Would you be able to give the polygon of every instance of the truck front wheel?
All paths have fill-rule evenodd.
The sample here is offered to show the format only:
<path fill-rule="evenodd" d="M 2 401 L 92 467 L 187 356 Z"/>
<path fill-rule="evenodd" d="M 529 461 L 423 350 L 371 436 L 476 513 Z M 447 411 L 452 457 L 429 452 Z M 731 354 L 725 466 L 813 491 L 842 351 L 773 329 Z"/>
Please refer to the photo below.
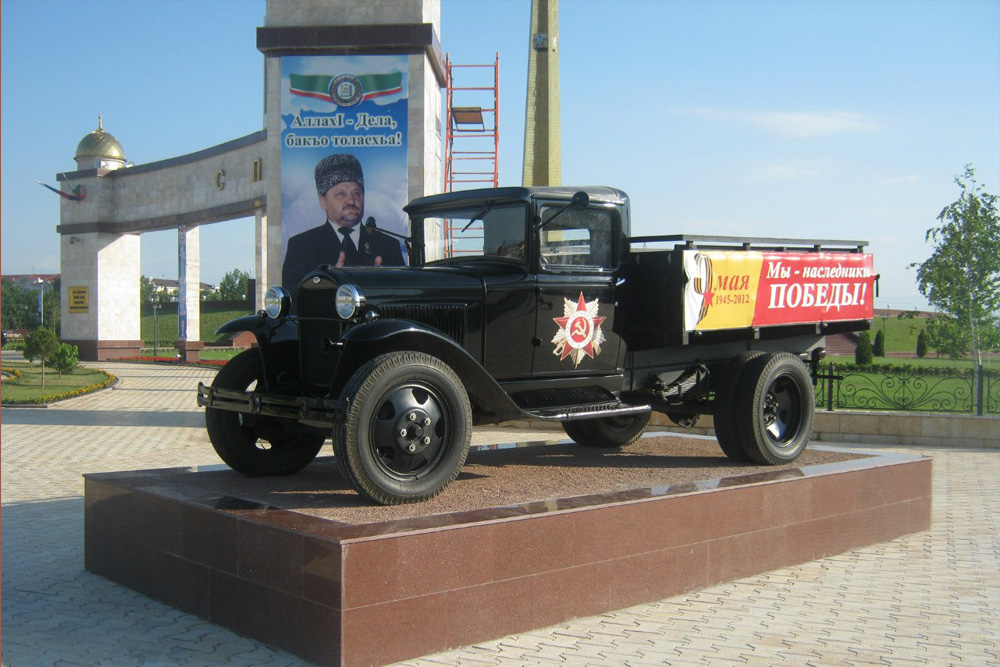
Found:
<path fill-rule="evenodd" d="M 741 378 L 736 406 L 735 419 L 738 434 L 744 450 L 751 460 L 759 464 L 778 465 L 794 461 L 804 450 L 810 438 L 814 413 L 814 397 L 812 383 L 806 367 L 796 356 L 787 353 L 767 354 L 749 362 Z"/>
<path fill-rule="evenodd" d="M 325 441 L 323 436 L 297 431 L 285 420 L 216 409 L 207 408 L 205 415 L 207 431 L 214 448 L 221 459 L 235 471 L 251 477 L 285 475 L 297 472 L 309 464 L 316 456 Z M 251 348 L 236 355 L 218 372 L 212 384 L 216 388 L 240 391 L 253 391 L 263 376 L 263 367 L 259 350 Z"/>
<path fill-rule="evenodd" d="M 377 503 L 386 505 L 423 501 L 434 497 L 455 479 L 464 463 L 470 447 L 472 418 L 471 406 L 463 384 L 451 368 L 437 358 L 418 352 L 395 352 L 379 356 L 364 364 L 352 377 L 340 395 L 349 402 L 347 417 L 334 440 L 334 450 L 341 469 L 357 491 Z"/>
<path fill-rule="evenodd" d="M 569 437 L 579 444 L 585 446 L 607 448 L 619 448 L 633 443 L 641 437 L 650 418 L 649 413 L 635 415 L 568 421 L 562 423 L 563 429 Z"/>

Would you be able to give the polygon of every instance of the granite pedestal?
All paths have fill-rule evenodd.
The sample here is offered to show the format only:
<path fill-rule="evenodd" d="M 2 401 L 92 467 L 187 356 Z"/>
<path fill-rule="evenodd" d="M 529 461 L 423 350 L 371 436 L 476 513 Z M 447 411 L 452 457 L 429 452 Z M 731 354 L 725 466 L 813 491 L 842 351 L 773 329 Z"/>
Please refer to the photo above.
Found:
<path fill-rule="evenodd" d="M 297 476 L 249 480 L 221 466 L 86 475 L 86 569 L 191 613 L 322 665 L 361 667 L 385 664 L 631 606 L 872 544 L 929 528 L 931 507 L 931 460 L 913 456 L 811 448 L 793 465 L 771 468 L 732 465 L 712 440 L 651 436 L 622 451 L 593 450 L 570 443 L 525 443 L 474 448 L 461 475 L 439 498 L 417 505 L 376 508 L 354 493 L 339 474 L 333 457 L 320 458 Z"/>

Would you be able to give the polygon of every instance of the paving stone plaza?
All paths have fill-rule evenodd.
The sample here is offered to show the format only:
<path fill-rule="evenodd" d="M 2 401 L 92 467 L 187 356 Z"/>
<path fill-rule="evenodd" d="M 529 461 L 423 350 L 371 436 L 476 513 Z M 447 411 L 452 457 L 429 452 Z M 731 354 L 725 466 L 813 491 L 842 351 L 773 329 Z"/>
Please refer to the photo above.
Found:
<path fill-rule="evenodd" d="M 408 666 L 563 665 L 1000 665 L 1000 451 L 937 449 L 907 450 L 934 458 L 933 525 L 927 532 L 649 604 L 401 663 Z M 3 409 L 0 428 L 2 443 L 2 663 L 5 667 L 208 666 L 305 665 L 303 661 L 174 609 L 83 570 L 83 473 L 219 463 L 206 436 L 194 389 L 199 381 L 211 382 L 212 369 L 107 362 L 100 366 L 121 378 L 116 388 L 49 407 Z M 478 430 L 476 443 L 539 439 L 512 429 Z"/>

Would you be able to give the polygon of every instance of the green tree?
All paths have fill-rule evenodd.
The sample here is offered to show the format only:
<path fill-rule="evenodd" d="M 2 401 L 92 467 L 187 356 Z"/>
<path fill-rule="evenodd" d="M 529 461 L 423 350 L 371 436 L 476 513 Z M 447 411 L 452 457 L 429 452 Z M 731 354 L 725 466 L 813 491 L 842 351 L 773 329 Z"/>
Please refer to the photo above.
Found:
<path fill-rule="evenodd" d="M 61 306 L 60 308 L 61 277 L 54 279 L 51 284 L 51 288 L 47 290 L 44 299 L 46 306 L 46 324 L 58 337 L 61 336 Z"/>
<path fill-rule="evenodd" d="M 227 273 L 220 282 L 219 287 L 219 292 L 222 300 L 236 300 L 241 301 L 245 300 L 248 288 L 250 277 L 249 273 L 241 270 L 237 268 Z"/>
<path fill-rule="evenodd" d="M 919 358 L 923 358 L 926 356 L 928 349 L 926 332 L 923 328 L 918 335 L 916 349 L 916 356 Z"/>
<path fill-rule="evenodd" d="M 873 361 L 873 351 L 870 334 L 866 331 L 859 334 L 859 341 L 855 351 L 855 363 L 860 366 L 864 366 L 871 365 Z"/>
<path fill-rule="evenodd" d="M 873 346 L 873 357 L 885 357 L 885 345 L 883 332 L 880 329 L 876 334 Z"/>
<path fill-rule="evenodd" d="M 157 289 L 155 283 L 151 278 L 144 276 L 140 276 L 140 304 L 149 304 L 154 301 L 157 293 Z"/>
<path fill-rule="evenodd" d="M 75 369 L 79 362 L 79 351 L 77 346 L 66 343 L 62 343 L 56 350 L 52 356 L 52 362 L 61 377 L 63 373 L 70 373 Z"/>
<path fill-rule="evenodd" d="M 0 316 L 4 329 L 30 329 L 38 326 L 37 300 L 37 294 L 15 282 L 9 279 L 0 282 Z"/>
<path fill-rule="evenodd" d="M 50 360 L 59 347 L 60 343 L 54 332 L 45 327 L 37 327 L 28 337 L 25 344 L 24 355 L 29 361 L 40 360 L 42 369 L 41 380 L 41 387 L 44 388 L 45 384 L 45 363 Z"/>
<path fill-rule="evenodd" d="M 955 181 L 961 190 L 959 199 L 943 209 L 937 218 L 940 224 L 928 230 L 925 239 L 935 247 L 931 257 L 921 263 L 910 265 L 917 269 L 918 288 L 939 314 L 928 323 L 929 344 L 953 357 L 962 356 L 971 351 L 977 364 L 981 366 L 983 350 L 994 344 L 996 336 L 995 314 L 1000 310 L 1000 214 L 997 195 L 990 194 L 976 181 L 974 170 L 970 164 Z"/>

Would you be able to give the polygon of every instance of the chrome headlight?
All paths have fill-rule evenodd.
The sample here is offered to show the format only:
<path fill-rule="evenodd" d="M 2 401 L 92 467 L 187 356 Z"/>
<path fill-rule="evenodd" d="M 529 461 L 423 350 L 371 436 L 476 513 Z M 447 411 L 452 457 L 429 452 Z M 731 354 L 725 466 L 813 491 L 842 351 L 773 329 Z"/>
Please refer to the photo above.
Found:
<path fill-rule="evenodd" d="M 275 319 L 285 317 L 289 312 L 291 305 L 291 295 L 287 290 L 280 286 L 270 288 L 266 291 L 264 299 L 264 310 L 268 316 Z"/>
<path fill-rule="evenodd" d="M 343 284 L 337 290 L 335 298 L 335 305 L 338 316 L 346 320 L 351 319 L 360 314 L 365 305 L 365 298 L 360 288 L 354 285 L 348 284 Z"/>

